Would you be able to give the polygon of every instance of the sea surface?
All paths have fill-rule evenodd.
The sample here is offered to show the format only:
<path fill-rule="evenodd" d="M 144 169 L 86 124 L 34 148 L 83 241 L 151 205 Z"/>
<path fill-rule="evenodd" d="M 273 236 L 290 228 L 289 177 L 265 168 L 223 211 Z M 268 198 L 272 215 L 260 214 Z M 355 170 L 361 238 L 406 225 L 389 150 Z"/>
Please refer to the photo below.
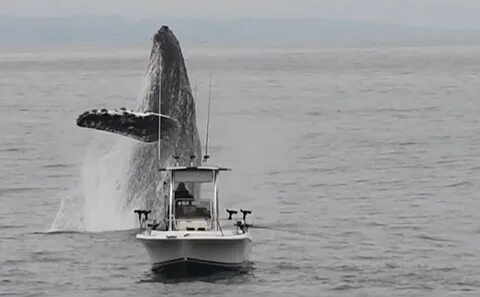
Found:
<path fill-rule="evenodd" d="M 253 268 L 243 274 L 167 282 L 151 272 L 146 250 L 133 238 L 137 230 L 115 230 L 116 223 L 96 226 L 96 233 L 84 228 L 72 217 L 72 222 L 52 228 L 62 202 L 85 199 L 81 173 L 91 145 L 100 139 L 116 141 L 120 136 L 75 127 L 76 117 L 85 110 L 97 107 L 134 107 L 141 88 L 150 49 L 146 46 L 137 48 L 43 48 L 29 47 L 0 49 L 0 296 L 457 296 L 480 296 L 480 46 L 393 47 L 294 49 L 228 49 L 184 48 L 192 89 L 196 86 L 198 125 L 204 138 L 209 76 L 213 76 L 210 150 L 212 162 L 233 168 L 223 179 L 220 187 L 221 207 L 253 209 L 253 223 L 270 229 L 251 229 L 254 242 L 252 253 Z"/>

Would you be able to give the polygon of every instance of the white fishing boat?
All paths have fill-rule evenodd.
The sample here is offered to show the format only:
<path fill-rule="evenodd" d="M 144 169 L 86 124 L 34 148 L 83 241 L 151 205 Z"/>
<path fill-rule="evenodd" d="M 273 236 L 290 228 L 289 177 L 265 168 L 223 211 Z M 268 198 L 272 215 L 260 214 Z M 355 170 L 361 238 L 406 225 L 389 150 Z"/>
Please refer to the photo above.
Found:
<path fill-rule="evenodd" d="M 235 210 L 226 210 L 229 216 L 227 220 L 231 228 L 221 227 L 219 213 L 218 180 L 220 172 L 230 170 L 225 168 L 204 166 L 192 167 L 177 166 L 162 169 L 170 174 L 170 189 L 166 218 L 163 224 L 150 224 L 140 233 L 136 237 L 145 247 L 152 261 L 154 270 L 167 273 L 196 274 L 218 269 L 236 269 L 244 267 L 248 263 L 251 249 L 251 239 L 246 221 L 246 216 L 252 212 L 248 210 L 239 210 L 242 214 L 240 220 L 233 220 L 232 216 L 239 213 Z M 209 184 L 213 186 L 212 197 L 201 199 L 194 197 L 185 188 L 184 184 Z M 138 211 L 141 225 L 145 225 L 149 211 Z"/>

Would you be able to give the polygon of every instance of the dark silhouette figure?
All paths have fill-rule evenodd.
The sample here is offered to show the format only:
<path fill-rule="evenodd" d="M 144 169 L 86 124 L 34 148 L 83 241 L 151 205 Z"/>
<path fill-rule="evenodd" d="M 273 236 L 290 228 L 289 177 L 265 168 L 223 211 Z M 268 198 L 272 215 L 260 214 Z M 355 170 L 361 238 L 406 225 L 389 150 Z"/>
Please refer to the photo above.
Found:
<path fill-rule="evenodd" d="M 190 194 L 187 189 L 184 183 L 182 182 L 183 183 L 179 183 L 176 190 L 175 191 L 175 199 L 180 198 L 193 198 L 193 195 Z"/>

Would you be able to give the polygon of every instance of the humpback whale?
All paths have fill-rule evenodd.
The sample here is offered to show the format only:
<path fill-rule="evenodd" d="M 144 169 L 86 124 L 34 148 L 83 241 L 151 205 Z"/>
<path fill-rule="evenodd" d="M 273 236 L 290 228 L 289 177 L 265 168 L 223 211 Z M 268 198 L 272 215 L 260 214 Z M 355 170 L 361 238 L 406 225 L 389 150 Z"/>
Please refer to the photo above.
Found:
<path fill-rule="evenodd" d="M 127 171 L 115 182 L 122 190 L 120 202 L 125 214 L 130 213 L 133 208 L 151 209 L 160 212 L 164 205 L 163 197 L 168 193 L 168 178 L 166 174 L 159 171 L 160 167 L 172 166 L 176 164 L 183 165 L 199 165 L 201 161 L 201 147 L 196 122 L 195 104 L 180 44 L 174 34 L 167 26 L 162 26 L 154 36 L 146 76 L 145 94 L 140 99 L 135 111 L 131 111 L 124 108 L 119 110 L 95 109 L 85 112 L 78 117 L 77 126 L 105 131 L 137 139 L 129 151 L 128 160 L 118 160 L 118 162 L 126 162 Z M 161 142 L 158 138 L 158 120 L 161 120 Z M 154 215 L 163 217 L 163 212 Z M 95 180 L 96 183 L 102 183 L 102 180 Z M 199 189 L 190 189 L 191 192 Z M 158 156 L 160 150 L 160 161 Z"/>

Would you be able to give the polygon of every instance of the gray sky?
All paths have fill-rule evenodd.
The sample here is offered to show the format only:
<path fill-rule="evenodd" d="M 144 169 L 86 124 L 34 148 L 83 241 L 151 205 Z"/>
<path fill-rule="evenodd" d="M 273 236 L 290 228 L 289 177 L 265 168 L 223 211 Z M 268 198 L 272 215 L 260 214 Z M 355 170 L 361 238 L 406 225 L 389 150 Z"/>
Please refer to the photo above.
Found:
<path fill-rule="evenodd" d="M 314 17 L 347 20 L 365 20 L 412 25 L 438 26 L 450 28 L 480 28 L 480 0 L 241 0 L 123 0 L 0 0 L 0 14 L 20 16 L 61 16 L 84 15 L 120 15 L 132 18 L 141 18 L 158 15 L 179 16 L 226 17 L 226 18 L 247 16 L 256 17 Z"/>

